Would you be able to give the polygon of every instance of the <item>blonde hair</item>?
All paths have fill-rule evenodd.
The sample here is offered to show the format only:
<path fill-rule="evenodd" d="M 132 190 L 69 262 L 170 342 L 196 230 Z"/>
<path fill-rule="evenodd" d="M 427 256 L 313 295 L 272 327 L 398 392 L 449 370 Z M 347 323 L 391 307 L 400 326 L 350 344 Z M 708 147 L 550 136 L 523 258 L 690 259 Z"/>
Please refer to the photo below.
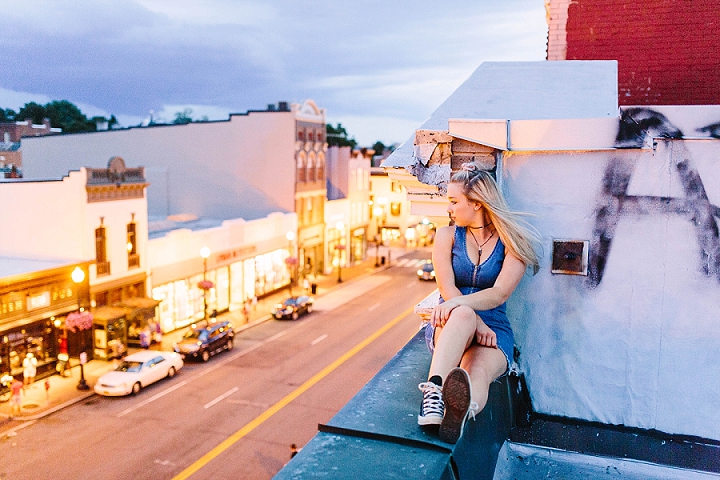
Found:
<path fill-rule="evenodd" d="M 462 169 L 452 175 L 450 182 L 461 186 L 463 194 L 471 201 L 479 203 L 484 208 L 504 245 L 527 266 L 532 265 L 534 274 L 539 270 L 539 257 L 535 246 L 540 244 L 540 236 L 536 229 L 527 222 L 522 217 L 530 214 L 510 210 L 492 175 L 473 162 L 463 164 Z"/>

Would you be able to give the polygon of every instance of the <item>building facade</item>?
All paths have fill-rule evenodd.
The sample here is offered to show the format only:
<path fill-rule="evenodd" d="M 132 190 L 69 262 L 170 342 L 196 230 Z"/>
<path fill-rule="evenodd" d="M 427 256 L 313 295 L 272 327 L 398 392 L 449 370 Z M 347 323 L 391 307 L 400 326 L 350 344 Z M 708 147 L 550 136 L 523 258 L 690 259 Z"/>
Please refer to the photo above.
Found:
<path fill-rule="evenodd" d="M 145 173 L 150 186 L 147 193 L 149 217 L 162 220 L 175 215 L 191 215 L 201 219 L 230 220 L 240 218 L 251 220 L 262 218 L 274 212 L 298 213 L 297 247 L 303 271 L 321 272 L 324 257 L 325 145 L 325 112 L 309 100 L 300 105 L 282 102 L 265 110 L 231 115 L 227 121 L 196 122 L 180 125 L 157 125 L 88 133 L 57 135 L 24 139 L 22 145 L 25 178 L 43 178 L 54 175 L 61 175 L 80 165 L 102 167 L 107 158 L 117 155 L 132 159 L 145 167 Z"/>

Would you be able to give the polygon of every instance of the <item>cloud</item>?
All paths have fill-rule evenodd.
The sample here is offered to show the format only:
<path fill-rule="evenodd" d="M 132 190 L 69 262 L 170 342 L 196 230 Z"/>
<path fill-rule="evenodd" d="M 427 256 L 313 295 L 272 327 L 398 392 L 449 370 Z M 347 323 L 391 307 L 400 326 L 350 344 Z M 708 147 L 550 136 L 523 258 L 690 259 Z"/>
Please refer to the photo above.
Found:
<path fill-rule="evenodd" d="M 408 120 L 419 124 L 485 60 L 544 60 L 546 33 L 544 5 L 536 0 L 459 0 L 454 2 L 357 0 L 352 2 L 255 0 L 40 0 L 30 3 L 18 0 L 7 0 L 0 22 L 0 44 L 4 45 L 5 64 L 14 66 L 0 72 L 0 99 L 25 98 L 23 92 L 31 92 L 44 100 L 65 99 L 128 122 L 146 118 L 150 109 L 172 120 L 175 112 L 188 105 L 197 115 L 206 110 L 209 118 L 261 108 L 272 102 L 314 100 L 334 118 L 351 118 L 358 126 L 386 120 L 406 129 Z M 21 106 L 4 103 L 5 108 Z M 405 134 L 394 141 L 405 141 Z M 396 130 L 389 127 L 378 132 Z"/>

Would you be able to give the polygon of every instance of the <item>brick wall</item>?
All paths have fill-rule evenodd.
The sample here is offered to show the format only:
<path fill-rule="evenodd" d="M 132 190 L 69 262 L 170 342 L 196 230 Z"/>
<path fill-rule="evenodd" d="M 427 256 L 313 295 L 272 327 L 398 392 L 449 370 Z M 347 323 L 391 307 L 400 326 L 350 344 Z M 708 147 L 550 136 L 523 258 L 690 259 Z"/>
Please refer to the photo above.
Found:
<path fill-rule="evenodd" d="M 720 12 L 720 0 L 572 0 L 551 0 L 548 10 L 549 19 L 548 60 L 562 59 L 562 47 L 566 48 L 565 60 L 604 60 L 613 59 L 618 61 L 619 104 L 624 105 L 701 105 L 720 104 Z M 563 46 L 561 32 L 563 19 L 561 10 L 567 5 L 566 40 Z"/>

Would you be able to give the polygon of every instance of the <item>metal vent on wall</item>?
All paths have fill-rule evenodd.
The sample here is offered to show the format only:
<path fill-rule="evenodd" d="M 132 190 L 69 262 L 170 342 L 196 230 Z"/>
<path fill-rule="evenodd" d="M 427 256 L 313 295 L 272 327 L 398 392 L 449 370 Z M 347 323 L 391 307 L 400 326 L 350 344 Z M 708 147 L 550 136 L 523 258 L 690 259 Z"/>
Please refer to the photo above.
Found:
<path fill-rule="evenodd" d="M 553 248 L 552 273 L 559 274 L 582 275 L 587 276 L 588 272 L 588 261 L 589 241 L 577 240 L 567 240 L 553 239 Z"/>

